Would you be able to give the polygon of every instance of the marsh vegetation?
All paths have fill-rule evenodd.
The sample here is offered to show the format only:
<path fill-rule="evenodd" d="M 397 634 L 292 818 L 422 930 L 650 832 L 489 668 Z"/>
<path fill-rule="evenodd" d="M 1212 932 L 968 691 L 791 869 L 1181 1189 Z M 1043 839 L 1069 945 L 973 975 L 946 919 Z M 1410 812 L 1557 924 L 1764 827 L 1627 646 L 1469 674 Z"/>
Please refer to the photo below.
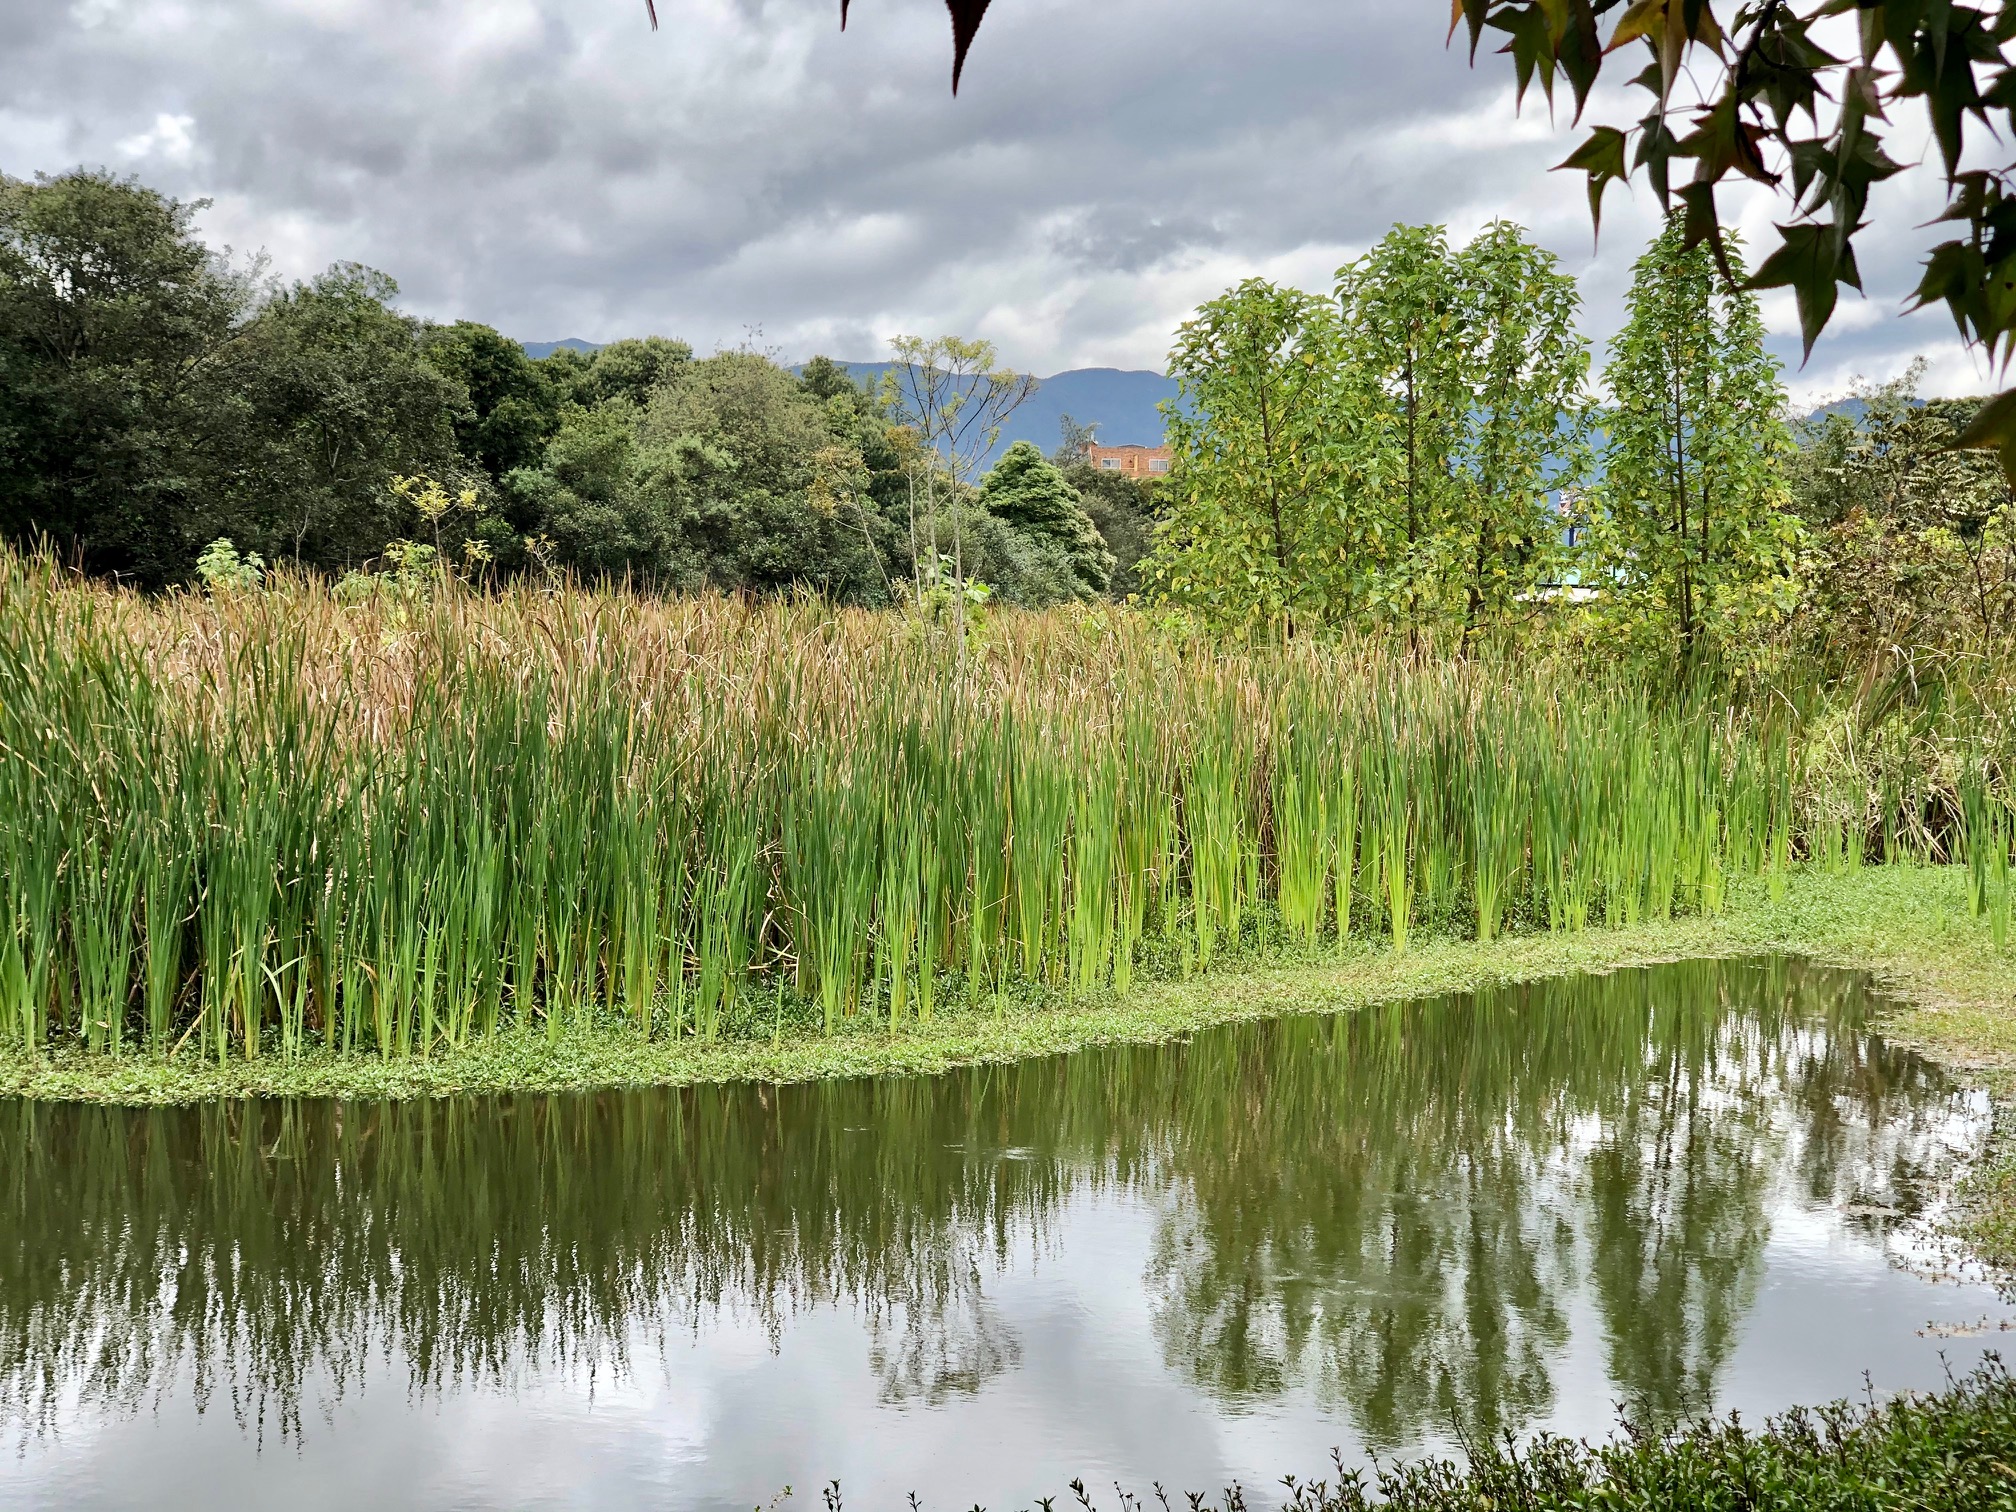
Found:
<path fill-rule="evenodd" d="M 1362 642 L 1210 643 L 1125 615 L 996 613 L 978 642 L 913 618 L 529 584 L 482 594 L 443 581 L 357 603 L 308 578 L 267 592 L 143 597 L 71 579 L 45 560 L 0 557 L 0 1029 L 27 1048 L 61 1038 L 101 1051 L 284 1056 L 311 1044 L 383 1056 L 426 1056 L 499 1029 L 616 1017 L 642 1035 L 714 1037 L 871 1016 L 894 1028 L 1025 981 L 1082 994 L 1128 991 L 1137 970 L 1203 970 L 1262 913 L 1294 945 L 1371 936 L 1402 952 L 1421 931 L 1576 930 L 1720 907 L 1728 879 L 1887 860 L 1968 862 L 1974 907 L 2007 929 L 2010 812 L 1999 774 L 2010 700 L 1996 673 L 1949 666 L 1932 685 L 1908 665 L 1855 688 L 1784 675 L 1703 695 L 1659 693 L 1567 644 L 1555 655 L 1428 657 Z"/>

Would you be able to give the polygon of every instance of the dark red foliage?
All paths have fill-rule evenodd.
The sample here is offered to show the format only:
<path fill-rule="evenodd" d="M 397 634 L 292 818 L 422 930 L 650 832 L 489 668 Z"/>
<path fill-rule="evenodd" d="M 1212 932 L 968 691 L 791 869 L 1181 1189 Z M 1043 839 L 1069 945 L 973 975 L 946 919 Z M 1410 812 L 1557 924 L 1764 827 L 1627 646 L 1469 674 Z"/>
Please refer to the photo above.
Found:
<path fill-rule="evenodd" d="M 955 51 L 952 86 L 955 95 L 969 49 L 991 0 L 946 0 L 952 23 Z M 656 30 L 659 24 L 654 0 L 645 0 L 652 28 Z M 851 0 L 841 0 L 841 27 L 845 29 Z"/>

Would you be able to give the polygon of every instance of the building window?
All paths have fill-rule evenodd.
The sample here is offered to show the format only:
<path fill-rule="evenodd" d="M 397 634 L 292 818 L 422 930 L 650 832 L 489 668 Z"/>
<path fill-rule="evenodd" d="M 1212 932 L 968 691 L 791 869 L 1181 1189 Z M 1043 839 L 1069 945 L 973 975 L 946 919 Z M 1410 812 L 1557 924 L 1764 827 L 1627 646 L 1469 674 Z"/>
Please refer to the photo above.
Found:
<path fill-rule="evenodd" d="M 1171 464 L 1170 459 L 1164 458 L 1154 458 L 1149 461 L 1149 471 L 1156 473 L 1166 473 L 1170 470 Z"/>
<path fill-rule="evenodd" d="M 1121 459 L 1114 457 L 1101 458 L 1101 466 L 1107 470 L 1119 470 L 1122 465 Z"/>

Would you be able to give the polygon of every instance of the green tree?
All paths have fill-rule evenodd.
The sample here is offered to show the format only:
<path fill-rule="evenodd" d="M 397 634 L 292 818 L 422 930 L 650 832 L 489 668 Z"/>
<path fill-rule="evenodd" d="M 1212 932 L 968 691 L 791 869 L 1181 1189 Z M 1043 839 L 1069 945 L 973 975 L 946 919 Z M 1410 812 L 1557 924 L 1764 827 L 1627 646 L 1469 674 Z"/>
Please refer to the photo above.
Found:
<path fill-rule="evenodd" d="M 867 391 L 843 365 L 824 355 L 815 355 L 804 366 L 799 375 L 800 382 L 808 392 L 823 402 L 845 398 L 851 405 L 868 397 Z"/>
<path fill-rule="evenodd" d="M 1587 349 L 1574 327 L 1579 302 L 1573 281 L 1514 224 L 1499 222 L 1453 253 L 1440 226 L 1396 227 L 1364 256 L 1339 271 L 1334 304 L 1253 280 L 1207 306 L 1180 333 L 1171 368 L 1186 396 L 1169 429 L 1179 454 L 1170 507 L 1145 581 L 1216 620 L 1399 621 L 1412 637 L 1442 624 L 1471 634 L 1507 618 L 1560 570 L 1562 522 L 1549 496 L 1584 473 Z"/>
<path fill-rule="evenodd" d="M 1077 492 L 1086 512 L 1114 560 L 1108 587 L 1109 596 L 1123 601 L 1142 587 L 1137 567 L 1152 548 L 1157 515 L 1156 483 L 1114 470 L 1098 469 L 1082 461 L 1060 467 L 1066 480 Z"/>
<path fill-rule="evenodd" d="M 620 402 L 570 411 L 547 447 L 539 467 L 516 470 L 508 484 L 540 535 L 553 542 L 558 562 L 589 574 L 624 576 L 672 587 L 697 585 L 698 565 L 680 557 L 663 490 L 649 487 L 636 433 L 637 419 L 634 408 Z"/>
<path fill-rule="evenodd" d="M 593 407 L 601 399 L 592 377 L 593 353 L 565 346 L 556 348 L 545 357 L 534 360 L 534 365 L 562 406 Z"/>
<path fill-rule="evenodd" d="M 647 487 L 662 500 L 682 550 L 716 586 L 770 591 L 806 584 L 839 599 L 879 598 L 885 573 L 854 517 L 826 506 L 814 487 L 822 459 L 835 440 L 827 408 L 786 371 L 759 354 L 726 351 L 702 360 L 677 364 L 659 381 L 637 427 Z"/>
<path fill-rule="evenodd" d="M 212 389 L 211 450 L 194 474 L 197 495 L 189 507 L 194 535 L 204 540 L 227 534 L 278 555 L 328 569 L 357 563 L 415 527 L 409 509 L 386 486 L 393 477 L 424 473 L 464 484 L 471 467 L 458 457 L 455 419 L 470 413 L 466 390 L 429 360 L 422 324 L 390 307 L 398 288 L 385 274 L 347 263 L 273 296 L 244 327 Z"/>
<path fill-rule="evenodd" d="M 866 382 L 856 379 L 842 364 L 823 356 L 814 356 L 801 371 L 800 382 L 811 395 L 822 400 L 837 456 L 858 459 L 860 485 L 848 493 L 834 493 L 835 506 L 852 520 L 883 566 L 883 587 L 888 602 L 895 602 L 900 594 L 896 581 L 911 579 L 917 571 L 916 554 L 911 543 L 912 492 L 922 459 L 917 435 L 889 417 L 883 396 Z"/>
<path fill-rule="evenodd" d="M 1453 258 L 1453 273 L 1462 326 L 1467 403 L 1456 461 L 1457 520 L 1464 537 L 1455 570 L 1461 575 L 1465 636 L 1473 636 L 1494 618 L 1503 618 L 1560 574 L 1563 565 L 1562 520 L 1549 492 L 1578 484 L 1587 471 L 1587 345 L 1576 329 L 1580 299 L 1573 278 L 1511 222 L 1495 221 Z"/>
<path fill-rule="evenodd" d="M 1378 599 L 1399 612 L 1412 636 L 1438 614 L 1453 555 L 1462 548 L 1456 464 L 1472 399 L 1467 382 L 1471 338 L 1461 283 L 1442 226 L 1396 226 L 1362 257 L 1338 271 L 1336 288 L 1349 364 L 1370 377 L 1388 397 L 1384 409 L 1393 416 L 1392 465 L 1383 486 L 1369 495 L 1382 509 Z"/>
<path fill-rule="evenodd" d="M 692 360 L 692 348 L 687 343 L 655 335 L 616 341 L 600 348 L 588 358 L 587 372 L 590 395 L 586 402 L 622 399 L 644 406 L 656 388 L 684 364 Z"/>
<path fill-rule="evenodd" d="M 1884 385 L 1858 384 L 1845 404 L 1809 417 L 1796 428 L 1801 444 L 1789 467 L 1793 507 L 1810 531 L 1813 548 L 1803 615 L 1835 655 L 2006 634 L 2016 623 L 2016 492 L 1992 456 L 1952 446 L 1981 407 L 1976 400 L 1920 400 L 1915 393 L 1925 365 L 1920 359 L 1898 378 Z"/>
<path fill-rule="evenodd" d="M 1040 547 L 1057 555 L 1071 596 L 1089 599 L 1104 593 L 1110 584 L 1113 561 L 1076 491 L 1032 442 L 1018 441 L 1010 445 L 981 482 L 980 505 Z"/>
<path fill-rule="evenodd" d="M 517 468 L 536 464 L 545 445 L 559 426 L 563 393 L 556 389 L 541 366 L 526 355 L 523 346 L 486 325 L 462 321 L 426 332 L 425 350 L 428 361 L 467 390 L 469 407 L 455 418 L 455 438 L 462 452 L 498 481 Z"/>
<path fill-rule="evenodd" d="M 391 308 L 397 286 L 372 270 L 341 264 L 311 282 L 277 290 L 222 265 L 193 233 L 195 210 L 127 180 L 82 171 L 36 183 L 0 183 L 0 529 L 20 540 L 46 534 L 91 570 L 126 574 L 152 586 L 188 577 L 202 545 L 226 535 L 261 554 L 335 567 L 372 554 L 413 526 L 410 508 L 387 491 L 392 476 L 424 473 L 457 481 L 463 472 L 452 421 L 471 407 L 466 387 L 425 360 L 421 324 Z"/>
<path fill-rule="evenodd" d="M 45 535 L 90 570 L 120 572 L 157 584 L 185 574 L 198 546 L 187 527 L 193 487 L 218 416 L 217 368 L 255 304 L 253 279 L 224 267 L 193 234 L 193 218 L 206 202 L 181 203 L 129 180 L 83 170 L 29 182 L 0 176 L 0 532 L 19 541 Z"/>
<path fill-rule="evenodd" d="M 1204 305 L 1179 330 L 1169 363 L 1181 400 L 1164 408 L 1174 465 L 1158 496 L 1166 501 L 1153 554 L 1139 566 L 1145 589 L 1218 625 L 1329 623 L 1348 619 L 1357 608 L 1366 567 L 1364 522 L 1346 501 L 1366 476 L 1362 445 L 1377 435 L 1378 396 L 1361 374 L 1340 367 L 1338 324 L 1330 302 L 1255 278 Z"/>
<path fill-rule="evenodd" d="M 978 489 L 969 486 L 954 494 L 940 481 L 931 504 L 937 518 L 920 520 L 922 535 L 951 539 L 955 530 L 962 541 L 969 601 L 996 601 L 1034 608 L 1082 599 L 1087 595 L 1066 554 L 1053 542 L 1019 528 L 988 510 Z M 915 562 L 916 583 L 922 586 L 924 603 L 939 606 L 939 612 L 952 613 L 951 596 L 954 579 L 946 563 L 933 564 L 926 555 Z"/>
<path fill-rule="evenodd" d="M 1708 248 L 1687 245 L 1683 222 L 1674 216 L 1634 267 L 1626 324 L 1615 340 L 1604 378 L 1611 393 L 1604 481 L 1590 526 L 1604 616 L 1629 634 L 1655 637 L 1685 670 L 1709 644 L 1726 645 L 1754 621 L 1789 606 L 1798 529 L 1782 474 L 1790 442 L 1776 362 L 1763 351 L 1764 331 L 1755 296 L 1719 281 Z"/>
<path fill-rule="evenodd" d="M 560 403 L 590 408 L 611 400 L 621 400 L 642 406 L 647 403 L 654 388 L 678 366 L 693 359 L 689 343 L 655 335 L 621 340 L 590 350 L 562 346 L 531 363 Z"/>

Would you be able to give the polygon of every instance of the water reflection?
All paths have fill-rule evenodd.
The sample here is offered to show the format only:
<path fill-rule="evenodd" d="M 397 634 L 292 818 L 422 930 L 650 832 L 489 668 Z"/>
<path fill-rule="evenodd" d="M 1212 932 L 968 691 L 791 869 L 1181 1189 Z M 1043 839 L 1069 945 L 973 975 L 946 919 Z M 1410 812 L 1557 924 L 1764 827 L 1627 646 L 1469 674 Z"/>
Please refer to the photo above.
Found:
<path fill-rule="evenodd" d="M 254 1435 L 292 1437 L 381 1360 L 394 1360 L 416 1395 L 623 1377 L 639 1359 L 738 1319 L 780 1338 L 810 1311 L 857 1315 L 881 1402 L 926 1407 L 982 1392 L 1022 1366 L 1025 1321 L 998 1300 L 1001 1277 L 1052 1252 L 1071 1212 L 1124 1201 L 1141 1209 L 1151 1234 L 1141 1268 L 1160 1368 L 1227 1412 L 1256 1411 L 1292 1392 L 1311 1393 L 1376 1451 L 1447 1428 L 1488 1435 L 1547 1418 L 1576 1305 L 1592 1310 L 1613 1397 L 1663 1420 L 1710 1408 L 1758 1291 L 1775 1215 L 1791 1205 L 1913 1212 L 1939 1172 L 1956 1124 L 1954 1091 L 1934 1067 L 1863 1032 L 1864 993 L 1852 979 L 1793 963 L 1696 963 L 1345 1015 L 1224 1028 L 1175 1046 L 1122 1048 L 936 1078 L 419 1104 L 267 1103 L 152 1112 L 0 1105 L 0 1414 L 32 1439 L 62 1421 L 226 1405 Z"/>
<path fill-rule="evenodd" d="M 1881 1189 L 1886 1206 L 1915 1207 L 1953 1111 L 1945 1079 L 1925 1062 L 1857 1032 L 1867 1003 L 1851 982 L 1807 967 L 1694 965 L 1492 993 L 1473 1000 L 1287 1023 L 1215 1041 L 1168 1065 L 1165 1132 L 1182 1197 L 1171 1205 L 1151 1271 L 1166 1358 L 1225 1399 L 1272 1397 L 1294 1379 L 1313 1377 L 1374 1449 L 1409 1440 L 1429 1421 L 1484 1435 L 1522 1427 L 1553 1404 L 1549 1360 L 1566 1336 L 1565 1302 L 1586 1270 L 1619 1396 L 1644 1418 L 1669 1421 L 1706 1408 L 1757 1284 L 1773 1201 L 1789 1183 L 1822 1204 Z"/>

